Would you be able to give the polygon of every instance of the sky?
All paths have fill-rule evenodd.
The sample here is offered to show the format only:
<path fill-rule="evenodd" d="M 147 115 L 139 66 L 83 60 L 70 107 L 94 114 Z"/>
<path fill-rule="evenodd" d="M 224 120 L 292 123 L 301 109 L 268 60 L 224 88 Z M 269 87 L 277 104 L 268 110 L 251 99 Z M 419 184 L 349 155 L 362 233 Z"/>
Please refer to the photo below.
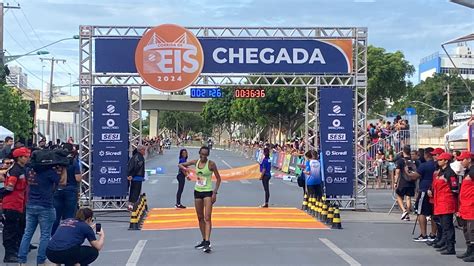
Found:
<path fill-rule="evenodd" d="M 4 47 L 9 55 L 23 54 L 60 39 L 71 37 L 78 34 L 79 25 L 118 25 L 153 26 L 170 23 L 186 26 L 295 26 L 307 27 L 312 26 L 368 27 L 369 44 L 385 48 L 388 51 L 402 51 L 409 62 L 417 68 L 421 58 L 441 50 L 441 43 L 474 32 L 474 10 L 445 0 L 294 0 L 290 1 L 268 0 L 146 0 L 3 0 L 5 4 L 16 5 L 20 4 L 21 9 L 10 9 L 4 12 Z M 65 64 L 59 64 L 54 73 L 54 84 L 60 87 L 78 80 L 78 40 L 67 40 L 46 48 L 52 57 L 68 60 Z M 51 65 L 47 62 L 41 62 L 38 56 L 27 56 L 9 64 L 22 66 L 27 71 L 29 87 L 40 89 L 49 79 Z M 78 87 L 65 86 L 63 90 L 74 95 L 78 95 Z M 418 73 L 409 79 L 417 83 Z M 154 92 L 150 89 L 144 93 Z"/>

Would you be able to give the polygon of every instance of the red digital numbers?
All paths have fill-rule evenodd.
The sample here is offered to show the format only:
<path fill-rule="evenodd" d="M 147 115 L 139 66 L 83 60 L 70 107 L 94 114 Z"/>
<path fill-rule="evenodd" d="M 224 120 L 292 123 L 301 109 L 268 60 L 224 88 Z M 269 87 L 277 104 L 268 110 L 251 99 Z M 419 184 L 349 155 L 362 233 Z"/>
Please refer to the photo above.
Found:
<path fill-rule="evenodd" d="M 235 89 L 234 94 L 235 98 L 264 98 L 266 94 L 265 93 L 265 89 Z"/>

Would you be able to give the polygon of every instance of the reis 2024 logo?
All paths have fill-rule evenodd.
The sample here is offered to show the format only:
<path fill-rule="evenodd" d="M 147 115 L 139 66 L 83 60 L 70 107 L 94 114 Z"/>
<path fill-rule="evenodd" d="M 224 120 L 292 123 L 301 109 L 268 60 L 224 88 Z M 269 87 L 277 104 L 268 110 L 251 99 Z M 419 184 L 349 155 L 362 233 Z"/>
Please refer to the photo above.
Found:
<path fill-rule="evenodd" d="M 172 24 L 165 24 L 151 29 L 145 33 L 138 44 L 135 55 L 135 62 L 138 72 L 147 84 L 156 89 L 167 92 L 173 92 L 183 90 L 194 82 L 201 72 L 203 65 L 203 50 L 199 41 L 190 31 L 180 26 Z"/>

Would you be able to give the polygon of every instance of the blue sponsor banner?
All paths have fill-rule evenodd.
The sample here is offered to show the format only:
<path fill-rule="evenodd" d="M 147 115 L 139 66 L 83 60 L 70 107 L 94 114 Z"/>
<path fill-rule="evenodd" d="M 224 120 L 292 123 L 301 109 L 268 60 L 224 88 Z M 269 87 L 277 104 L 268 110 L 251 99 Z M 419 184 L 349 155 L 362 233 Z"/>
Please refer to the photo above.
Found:
<path fill-rule="evenodd" d="M 92 164 L 92 179 L 93 181 L 92 192 L 94 196 L 105 197 L 121 197 L 127 195 L 128 187 L 127 174 L 128 152 L 129 139 L 128 138 L 129 125 L 128 116 L 128 89 L 125 87 L 99 87 L 93 89 L 93 141 Z"/>
<path fill-rule="evenodd" d="M 339 47 L 336 42 L 328 41 L 294 39 L 290 40 L 272 39 L 263 40 L 239 39 L 221 39 L 199 38 L 204 54 L 204 64 L 202 73 L 297 73 L 301 74 L 308 73 L 350 73 L 352 56 Z M 136 73 L 135 60 L 135 50 L 139 39 L 101 39 L 95 39 L 95 72 Z"/>
<path fill-rule="evenodd" d="M 353 115 L 353 92 L 352 88 L 322 88 L 320 91 L 320 134 L 323 159 L 323 175 L 325 179 L 326 193 L 329 197 L 340 196 L 352 196 L 354 183 L 354 133 L 353 128 L 354 124 Z"/>

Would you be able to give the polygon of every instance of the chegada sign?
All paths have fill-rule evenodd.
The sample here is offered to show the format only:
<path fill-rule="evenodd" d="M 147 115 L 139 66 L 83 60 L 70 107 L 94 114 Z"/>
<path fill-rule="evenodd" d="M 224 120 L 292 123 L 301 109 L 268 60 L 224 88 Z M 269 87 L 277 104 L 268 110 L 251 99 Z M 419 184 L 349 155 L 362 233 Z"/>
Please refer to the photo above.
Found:
<path fill-rule="evenodd" d="M 284 39 L 268 38 L 262 38 L 202 37 L 198 38 L 190 31 L 180 26 L 171 24 L 164 24 L 148 30 L 141 38 L 133 39 L 102 38 L 95 40 L 95 71 L 106 73 L 139 73 L 145 82 L 155 89 L 169 92 L 182 90 L 192 84 L 201 73 L 265 73 L 272 74 L 276 73 L 305 74 L 347 74 L 352 72 L 352 39 L 329 39 L 293 38 L 289 37 Z"/>

